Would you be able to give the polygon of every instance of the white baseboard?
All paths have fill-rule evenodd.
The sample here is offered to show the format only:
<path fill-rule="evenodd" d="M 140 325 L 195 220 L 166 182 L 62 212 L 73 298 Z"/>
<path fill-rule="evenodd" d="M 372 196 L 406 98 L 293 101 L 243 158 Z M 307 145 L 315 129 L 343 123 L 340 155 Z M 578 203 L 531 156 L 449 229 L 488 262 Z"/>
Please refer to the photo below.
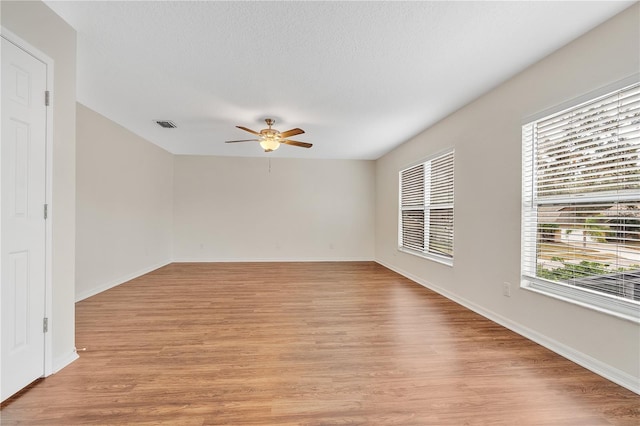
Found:
<path fill-rule="evenodd" d="M 76 294 L 76 302 L 80 301 L 100 293 L 114 287 L 138 277 L 172 263 L 171 259 L 139 270 L 133 273 L 115 279 L 103 284 L 89 290 L 84 291 L 80 293 Z"/>
<path fill-rule="evenodd" d="M 373 262 L 374 258 L 354 257 L 330 258 L 188 258 L 185 257 L 181 258 L 177 258 L 172 261 L 175 263 L 222 263 L 227 262 L 231 263 L 250 262 L 298 262 Z"/>
<path fill-rule="evenodd" d="M 457 303 L 538 344 L 607 379 L 640 395 L 640 379 L 609 365 L 553 339 L 491 311 L 448 291 L 421 278 L 377 259 L 376 262 L 397 273 Z"/>
<path fill-rule="evenodd" d="M 73 362 L 79 358 L 79 356 L 74 347 L 73 351 L 61 357 L 56 358 L 53 362 L 53 369 L 52 374 L 56 373 Z"/>

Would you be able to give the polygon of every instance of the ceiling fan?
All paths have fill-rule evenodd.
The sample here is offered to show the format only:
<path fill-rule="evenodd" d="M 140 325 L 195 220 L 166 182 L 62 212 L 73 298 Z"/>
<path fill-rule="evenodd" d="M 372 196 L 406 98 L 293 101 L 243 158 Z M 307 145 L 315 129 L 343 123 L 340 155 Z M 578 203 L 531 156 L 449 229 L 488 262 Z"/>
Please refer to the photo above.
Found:
<path fill-rule="evenodd" d="M 289 137 L 305 133 L 301 128 L 296 128 L 283 132 L 271 128 L 276 121 L 270 118 L 266 118 L 265 121 L 268 126 L 268 129 L 263 129 L 258 132 L 255 131 L 242 126 L 235 126 L 238 128 L 258 136 L 258 139 L 250 139 L 226 141 L 226 143 L 231 143 L 255 141 L 259 142 L 265 152 L 271 152 L 279 148 L 280 144 L 284 144 L 307 148 L 313 147 L 311 143 L 301 142 L 288 139 Z"/>

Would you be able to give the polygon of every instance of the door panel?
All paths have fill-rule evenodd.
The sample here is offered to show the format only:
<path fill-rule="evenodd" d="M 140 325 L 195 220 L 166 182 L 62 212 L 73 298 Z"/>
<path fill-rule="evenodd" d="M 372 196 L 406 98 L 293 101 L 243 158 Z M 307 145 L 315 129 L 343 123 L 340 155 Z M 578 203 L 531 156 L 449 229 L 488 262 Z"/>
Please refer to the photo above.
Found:
<path fill-rule="evenodd" d="M 2 39 L 1 61 L 2 99 L 2 134 L 0 156 L 1 181 L 0 226 L 1 283 L 0 304 L 1 333 L 0 344 L 0 398 L 4 400 L 44 374 L 44 342 L 43 319 L 45 315 L 45 230 L 44 205 L 46 201 L 46 107 L 44 103 L 47 69 L 45 64 L 6 40 Z"/>

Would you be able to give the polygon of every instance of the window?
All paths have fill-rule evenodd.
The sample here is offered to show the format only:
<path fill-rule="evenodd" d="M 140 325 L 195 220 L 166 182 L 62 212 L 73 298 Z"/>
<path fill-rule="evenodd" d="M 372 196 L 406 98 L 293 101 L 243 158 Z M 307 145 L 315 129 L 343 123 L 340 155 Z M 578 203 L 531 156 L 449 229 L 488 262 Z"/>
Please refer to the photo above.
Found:
<path fill-rule="evenodd" d="M 419 255 L 451 265 L 453 260 L 454 179 L 454 150 L 444 153 L 419 164 L 400 171 L 400 181 L 399 248 L 403 251 Z"/>
<path fill-rule="evenodd" d="M 522 285 L 526 288 L 636 321 L 640 321 L 640 83 L 624 88 L 530 123 L 523 126 L 523 178 Z"/>

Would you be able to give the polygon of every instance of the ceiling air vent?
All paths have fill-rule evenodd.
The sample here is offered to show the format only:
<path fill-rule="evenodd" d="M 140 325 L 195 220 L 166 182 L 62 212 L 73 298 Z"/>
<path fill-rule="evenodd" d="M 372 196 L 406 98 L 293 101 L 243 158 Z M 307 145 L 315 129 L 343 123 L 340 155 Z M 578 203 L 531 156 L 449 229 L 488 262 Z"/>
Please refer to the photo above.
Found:
<path fill-rule="evenodd" d="M 167 120 L 156 120 L 155 122 L 160 126 L 164 128 L 175 128 L 177 127 L 176 124 L 171 121 Z"/>

